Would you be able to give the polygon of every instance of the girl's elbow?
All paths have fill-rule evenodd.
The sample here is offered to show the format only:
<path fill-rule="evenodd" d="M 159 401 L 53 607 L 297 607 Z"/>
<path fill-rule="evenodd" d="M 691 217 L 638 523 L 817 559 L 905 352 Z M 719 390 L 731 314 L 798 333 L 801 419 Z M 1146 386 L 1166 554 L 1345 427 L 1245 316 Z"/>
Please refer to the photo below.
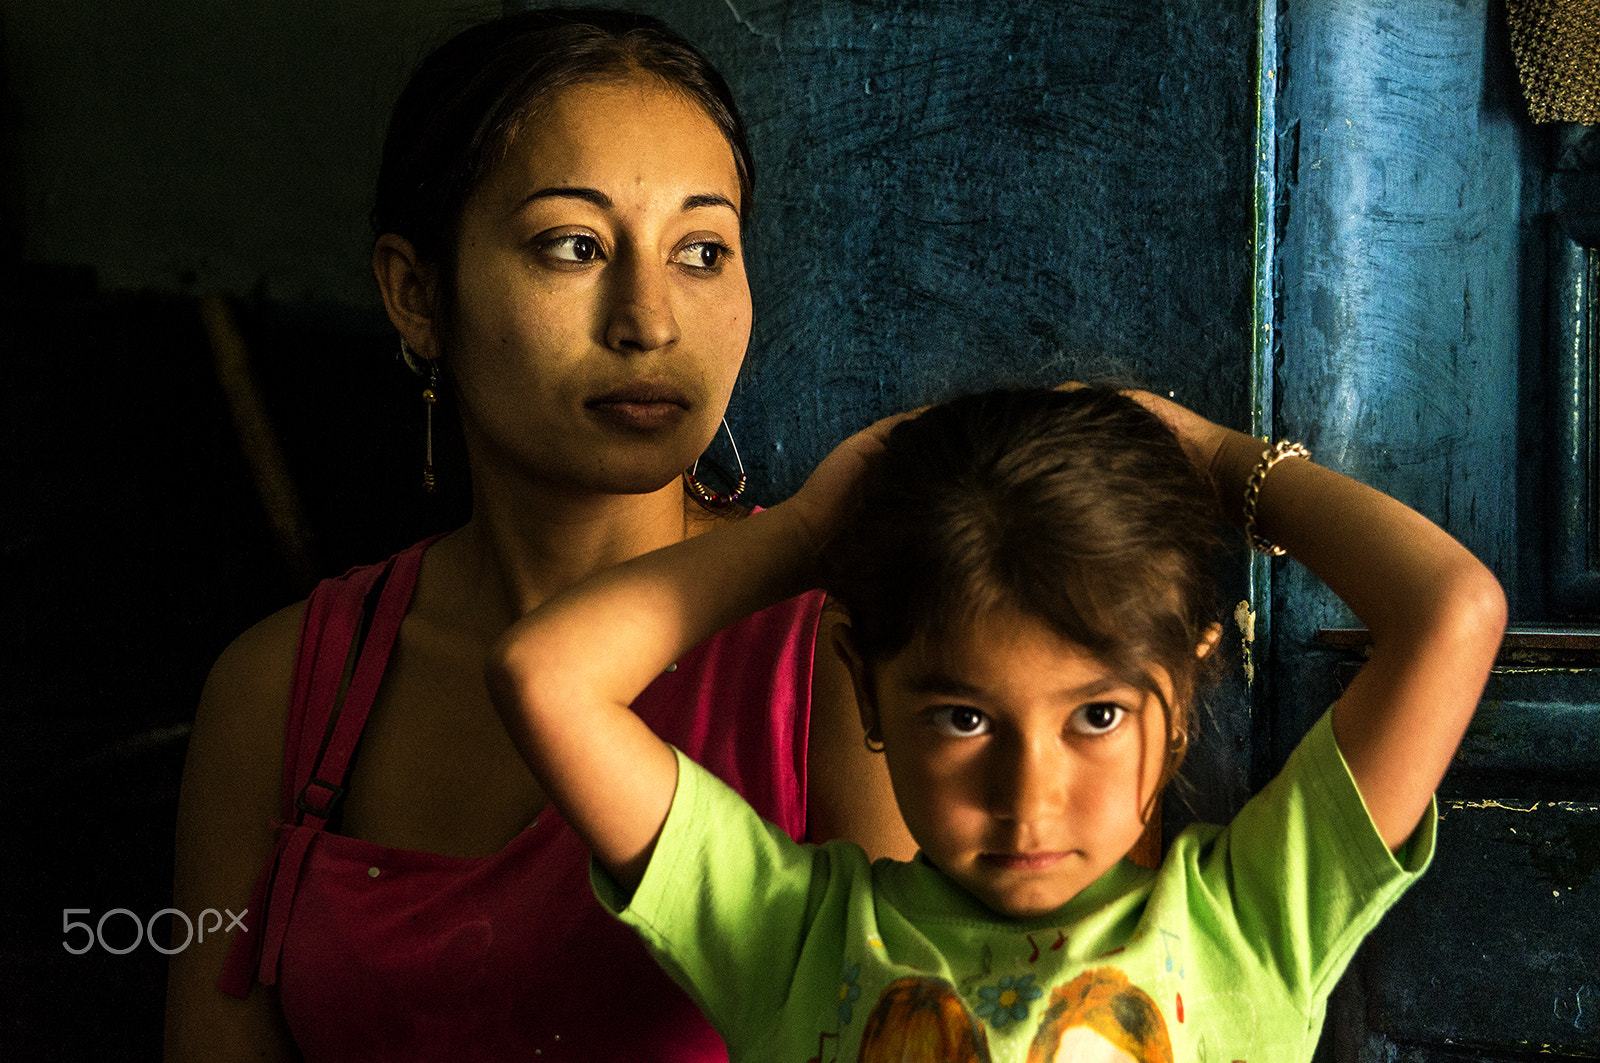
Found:
<path fill-rule="evenodd" d="M 1479 650 L 1491 665 L 1500 647 L 1508 622 L 1508 605 L 1503 587 L 1492 571 L 1474 558 L 1457 577 L 1452 609 L 1457 635 Z"/>

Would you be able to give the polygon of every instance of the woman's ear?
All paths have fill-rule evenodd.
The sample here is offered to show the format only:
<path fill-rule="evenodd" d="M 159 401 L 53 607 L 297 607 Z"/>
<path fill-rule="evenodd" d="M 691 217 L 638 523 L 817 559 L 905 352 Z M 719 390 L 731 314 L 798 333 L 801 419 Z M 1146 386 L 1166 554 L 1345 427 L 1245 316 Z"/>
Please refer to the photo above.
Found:
<path fill-rule="evenodd" d="M 431 360 L 438 358 L 442 352 L 438 334 L 436 269 L 422 262 L 410 241 L 392 232 L 378 236 L 372 252 L 372 266 L 390 320 L 412 351 L 421 358 Z"/>
<path fill-rule="evenodd" d="M 1222 627 L 1220 623 L 1214 622 L 1209 625 L 1196 649 L 1196 657 L 1202 659 L 1207 657 L 1215 648 L 1219 642 L 1222 634 Z"/>
<path fill-rule="evenodd" d="M 862 725 L 867 737 L 881 739 L 873 686 L 868 667 L 855 647 L 852 630 L 848 623 L 841 621 L 833 625 L 830 633 L 834 650 L 849 672 Z"/>

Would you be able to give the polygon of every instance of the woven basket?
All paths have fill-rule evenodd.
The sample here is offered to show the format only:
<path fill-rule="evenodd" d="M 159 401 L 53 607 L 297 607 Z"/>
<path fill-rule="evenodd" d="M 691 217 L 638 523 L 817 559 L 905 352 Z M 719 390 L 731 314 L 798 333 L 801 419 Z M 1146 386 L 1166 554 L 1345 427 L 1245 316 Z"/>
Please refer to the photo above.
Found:
<path fill-rule="evenodd" d="M 1522 88 L 1534 123 L 1563 122 L 1591 125 L 1600 124 L 1600 0 L 1507 0 L 1511 41 Z"/>

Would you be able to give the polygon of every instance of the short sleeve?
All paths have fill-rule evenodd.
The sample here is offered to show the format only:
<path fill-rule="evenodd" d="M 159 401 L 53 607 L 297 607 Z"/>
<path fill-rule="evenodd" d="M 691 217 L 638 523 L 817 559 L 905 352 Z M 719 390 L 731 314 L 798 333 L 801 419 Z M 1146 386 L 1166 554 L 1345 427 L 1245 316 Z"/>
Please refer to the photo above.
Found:
<path fill-rule="evenodd" d="M 774 1009 L 785 997 L 799 961 L 808 915 L 808 901 L 819 876 L 827 878 L 828 859 L 825 851 L 798 844 L 773 825 L 761 819 L 742 797 L 678 750 L 679 775 L 673 802 L 644 877 L 630 899 L 598 864 L 591 862 L 591 880 L 600 903 L 635 930 L 665 972 L 681 985 L 728 1042 L 740 1041 L 747 1023 Z"/>
<path fill-rule="evenodd" d="M 1198 855 L 1199 872 L 1213 898 L 1227 898 L 1239 939 L 1236 947 L 1256 953 L 1263 963 L 1275 970 L 1292 996 L 1309 1008 L 1325 997 L 1348 964 L 1358 944 L 1426 868 L 1434 851 L 1437 809 L 1434 803 L 1399 854 L 1392 853 L 1379 835 L 1334 738 L 1330 710 L 1307 734 L 1277 777 L 1247 803 L 1206 854 Z"/>

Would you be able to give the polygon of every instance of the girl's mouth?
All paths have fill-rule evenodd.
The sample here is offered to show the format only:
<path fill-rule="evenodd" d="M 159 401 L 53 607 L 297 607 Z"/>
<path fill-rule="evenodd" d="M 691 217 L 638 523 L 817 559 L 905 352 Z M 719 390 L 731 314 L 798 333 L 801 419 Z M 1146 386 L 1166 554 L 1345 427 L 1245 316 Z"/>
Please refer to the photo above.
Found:
<path fill-rule="evenodd" d="M 1051 868 L 1067 857 L 1069 852 L 1040 852 L 982 853 L 979 857 L 980 861 L 989 866 L 1000 870 L 1017 871 L 1042 871 Z"/>

